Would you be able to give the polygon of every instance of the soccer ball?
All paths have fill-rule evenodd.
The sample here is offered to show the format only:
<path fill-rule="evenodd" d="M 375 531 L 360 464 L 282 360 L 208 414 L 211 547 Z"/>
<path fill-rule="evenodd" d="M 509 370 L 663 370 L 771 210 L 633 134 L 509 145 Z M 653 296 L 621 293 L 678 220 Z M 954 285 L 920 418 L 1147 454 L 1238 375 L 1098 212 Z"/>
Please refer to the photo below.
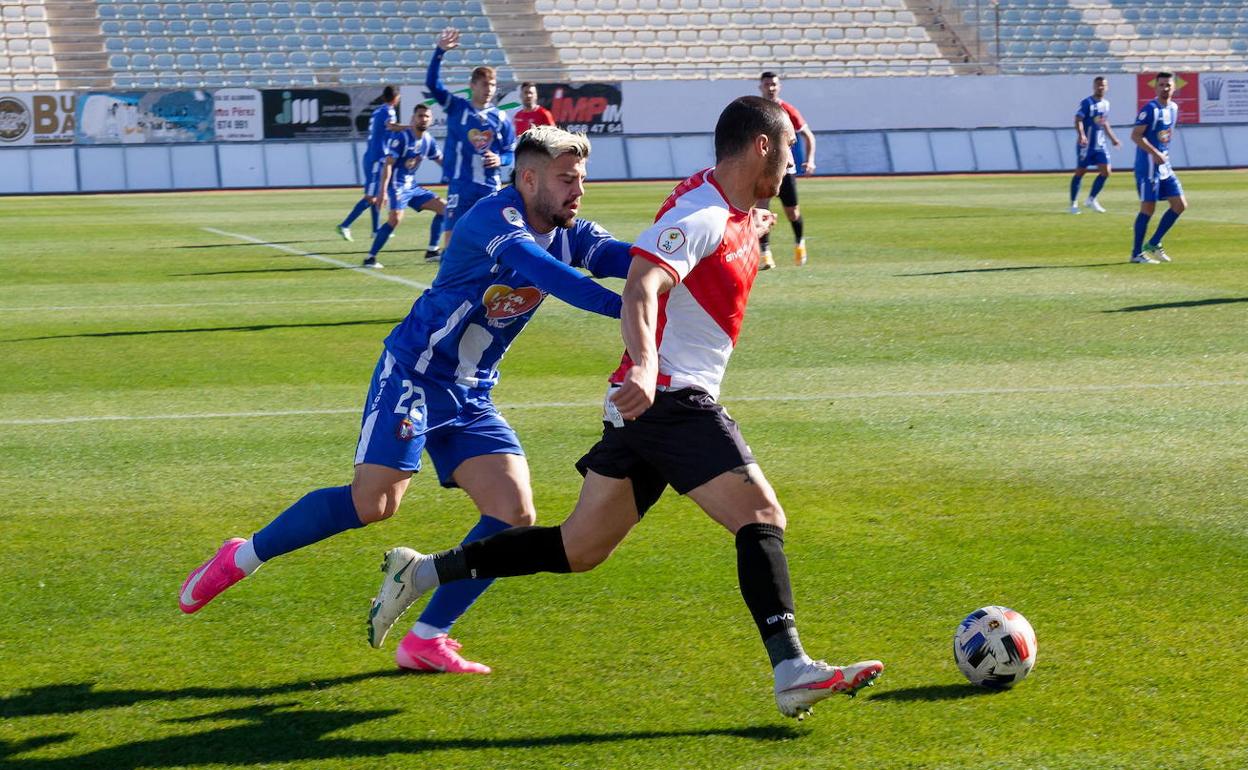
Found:
<path fill-rule="evenodd" d="M 976 609 L 962 621 L 953 638 L 953 652 L 956 665 L 972 684 L 992 689 L 1009 689 L 1028 675 L 1036 662 L 1037 644 L 1035 633 L 1030 624 L 1021 614 L 1009 608 L 995 605 Z"/>

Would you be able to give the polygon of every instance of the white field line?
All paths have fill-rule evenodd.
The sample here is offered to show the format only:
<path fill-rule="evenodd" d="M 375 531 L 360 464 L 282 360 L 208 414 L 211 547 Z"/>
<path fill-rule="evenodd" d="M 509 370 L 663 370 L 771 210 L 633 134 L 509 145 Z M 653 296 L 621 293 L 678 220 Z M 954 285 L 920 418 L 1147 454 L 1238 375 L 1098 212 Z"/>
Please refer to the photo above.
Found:
<path fill-rule="evenodd" d="M 983 396 L 1051 394 L 1153 390 L 1172 390 L 1217 387 L 1239 387 L 1248 385 L 1248 380 L 1233 380 L 1156 383 L 1129 383 L 1118 385 L 1083 385 L 1039 387 L 954 389 L 944 390 L 908 391 L 844 392 L 801 395 L 736 396 L 727 398 L 728 404 L 743 402 L 783 402 L 882 399 L 912 399 Z M 56 418 L 0 419 L 0 425 L 9 426 L 34 425 L 57 425 L 88 422 L 126 422 L 180 420 L 260 418 L 325 415 L 360 414 L 360 407 L 349 408 L 133 415 L 72 416 Z M 601 406 L 601 400 L 585 401 L 514 403 L 498 404 L 502 410 L 569 408 L 587 408 Z"/>
<path fill-rule="evenodd" d="M 209 307 L 251 307 L 255 306 L 296 304 L 300 305 L 365 303 L 389 300 L 410 302 L 410 297 L 399 297 L 317 298 L 296 300 L 214 301 L 175 303 L 141 303 L 69 306 L 54 306 L 0 307 L 0 312 L 76 311 L 123 309 L 147 309 Z"/>
<path fill-rule="evenodd" d="M 210 227 L 202 227 L 201 230 L 223 236 L 229 237 L 330 264 L 355 271 L 374 278 L 393 282 L 423 290 L 429 287 L 425 284 L 382 272 L 322 255 L 262 240 L 249 235 L 234 233 Z"/>

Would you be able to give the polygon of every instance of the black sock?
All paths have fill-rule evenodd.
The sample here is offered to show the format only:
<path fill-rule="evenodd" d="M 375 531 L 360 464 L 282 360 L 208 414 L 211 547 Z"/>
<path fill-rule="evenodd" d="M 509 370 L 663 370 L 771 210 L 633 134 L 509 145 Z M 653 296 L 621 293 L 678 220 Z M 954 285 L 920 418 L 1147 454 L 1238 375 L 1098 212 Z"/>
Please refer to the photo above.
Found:
<path fill-rule="evenodd" d="M 769 232 L 759 237 L 760 252 L 769 249 L 769 244 L 770 234 Z"/>
<path fill-rule="evenodd" d="M 567 573 L 571 571 L 563 544 L 560 527 L 513 527 L 486 538 L 462 545 L 435 555 L 434 562 L 440 584 L 466 579 L 487 579 L 532 574 L 540 572 Z"/>
<path fill-rule="evenodd" d="M 791 224 L 796 241 L 800 243 L 803 239 L 804 225 L 801 215 L 797 219 L 792 221 Z"/>
<path fill-rule="evenodd" d="M 783 549 L 783 529 L 770 524 L 752 523 L 741 527 L 736 534 L 739 585 L 743 598 L 755 621 L 768 652 L 773 667 L 783 660 L 803 654 L 796 630 L 794 605 L 787 562 Z"/>

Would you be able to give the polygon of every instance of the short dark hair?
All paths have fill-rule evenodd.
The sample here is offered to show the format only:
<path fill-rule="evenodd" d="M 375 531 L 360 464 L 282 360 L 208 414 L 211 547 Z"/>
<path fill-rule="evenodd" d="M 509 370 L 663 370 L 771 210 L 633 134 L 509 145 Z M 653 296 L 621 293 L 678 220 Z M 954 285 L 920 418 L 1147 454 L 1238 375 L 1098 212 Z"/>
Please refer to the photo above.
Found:
<path fill-rule="evenodd" d="M 493 67 L 483 65 L 474 68 L 471 74 L 470 82 L 474 83 L 483 79 L 496 77 L 496 73 Z"/>
<path fill-rule="evenodd" d="M 1156 79 L 1166 78 L 1169 79 L 1173 79 L 1173 74 L 1169 72 L 1160 72 L 1156 74 Z"/>
<path fill-rule="evenodd" d="M 416 104 L 413 108 L 412 113 L 413 117 L 418 112 L 422 110 L 427 112 L 431 110 L 431 107 L 427 104 L 423 102 Z"/>
<path fill-rule="evenodd" d="M 536 89 L 537 84 L 531 81 L 528 81 L 521 83 L 520 88 L 522 91 L 531 87 Z"/>
<path fill-rule="evenodd" d="M 757 96 L 742 96 L 733 101 L 721 112 L 715 130 L 715 147 L 716 163 L 737 154 L 750 145 L 757 135 L 764 134 L 774 143 L 781 144 L 789 119 L 787 114 L 776 102 Z"/>
<path fill-rule="evenodd" d="M 383 89 L 382 96 L 382 100 L 388 103 L 392 101 L 397 97 L 399 92 L 393 85 L 386 85 Z"/>
<path fill-rule="evenodd" d="M 1103 82 L 1107 79 L 1103 76 L 1096 76 L 1093 81 L 1094 84 L 1098 83 Z"/>
<path fill-rule="evenodd" d="M 760 80 L 771 78 L 778 78 L 777 73 L 770 71 L 764 71 L 760 76 Z"/>

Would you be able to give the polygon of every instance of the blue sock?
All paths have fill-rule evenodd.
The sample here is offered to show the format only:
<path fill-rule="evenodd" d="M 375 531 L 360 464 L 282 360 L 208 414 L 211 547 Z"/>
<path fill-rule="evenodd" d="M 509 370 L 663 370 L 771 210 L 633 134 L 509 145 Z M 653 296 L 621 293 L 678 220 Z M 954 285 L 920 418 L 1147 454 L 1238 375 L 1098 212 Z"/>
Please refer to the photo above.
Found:
<path fill-rule="evenodd" d="M 362 214 L 365 209 L 371 207 L 371 203 L 363 197 L 356 205 L 346 219 L 341 222 L 340 227 L 349 228 L 354 221 Z"/>
<path fill-rule="evenodd" d="M 1077 202 L 1078 193 L 1082 183 L 1083 175 L 1073 175 L 1070 184 L 1070 196 L 1071 204 L 1073 205 Z"/>
<path fill-rule="evenodd" d="M 448 632 L 457 619 L 465 613 L 482 593 L 493 583 L 493 579 L 472 579 L 457 581 L 443 585 L 438 588 L 417 621 Z M 462 542 L 467 543 L 483 539 L 497 533 L 510 528 L 509 524 L 493 517 L 483 515 L 475 526 L 467 533 Z"/>
<path fill-rule="evenodd" d="M 308 493 L 253 536 L 253 544 L 257 556 L 264 561 L 315 543 L 346 530 L 363 526 L 357 515 L 349 486 L 321 489 Z"/>
<path fill-rule="evenodd" d="M 444 214 L 435 214 L 430 226 L 429 237 L 429 251 L 437 250 L 440 246 L 444 220 Z"/>
<path fill-rule="evenodd" d="M 1107 180 L 1108 176 L 1097 175 L 1093 183 L 1089 196 L 1090 199 L 1095 199 L 1103 188 Z"/>
<path fill-rule="evenodd" d="M 374 257 L 384 246 L 393 231 L 393 227 L 387 222 L 380 227 L 377 231 L 372 245 L 369 254 Z"/>
<path fill-rule="evenodd" d="M 1134 225 L 1134 237 L 1132 251 L 1132 257 L 1141 253 L 1144 239 L 1147 228 L 1151 215 L 1140 212 L 1137 216 Z"/>
<path fill-rule="evenodd" d="M 1152 237 L 1148 242 L 1154 246 L 1160 246 L 1165 235 L 1180 215 L 1172 209 L 1168 209 L 1162 216 L 1158 226 Z"/>
<path fill-rule="evenodd" d="M 375 206 L 371 206 L 370 211 L 372 223 L 372 232 L 376 233 L 378 231 L 380 224 L 380 214 L 379 207 Z"/>

